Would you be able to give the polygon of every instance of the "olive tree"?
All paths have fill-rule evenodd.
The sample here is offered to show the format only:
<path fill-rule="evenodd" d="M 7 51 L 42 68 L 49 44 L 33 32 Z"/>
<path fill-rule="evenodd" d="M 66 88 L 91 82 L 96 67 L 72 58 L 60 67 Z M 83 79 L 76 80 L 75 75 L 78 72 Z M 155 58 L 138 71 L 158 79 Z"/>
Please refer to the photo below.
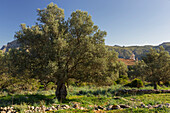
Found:
<path fill-rule="evenodd" d="M 37 23 L 33 26 L 29 27 L 24 24 L 21 24 L 21 30 L 16 33 L 15 37 L 21 44 L 20 50 L 22 50 L 27 61 L 26 66 L 29 73 L 28 75 L 32 75 L 32 77 L 37 77 L 42 80 L 50 78 L 56 81 L 57 85 L 56 93 L 56 97 L 61 101 L 66 98 L 67 94 L 66 85 L 65 85 L 69 80 L 73 78 L 79 81 L 89 82 L 101 85 L 105 83 L 110 79 L 115 79 L 115 68 L 116 68 L 114 59 L 116 59 L 115 52 L 109 51 L 105 48 L 104 37 L 106 36 L 106 32 L 99 29 L 93 22 L 90 15 L 87 12 L 78 10 L 74 12 L 72 12 L 71 17 L 67 20 L 65 20 L 64 15 L 64 10 L 60 8 L 55 4 L 51 3 L 46 8 L 41 10 L 39 9 L 37 10 L 38 14 Z"/>
<path fill-rule="evenodd" d="M 139 76 L 143 78 L 143 79 L 147 81 L 152 82 L 153 86 L 154 84 L 154 89 L 157 89 L 157 84 L 161 81 L 169 81 L 170 79 L 170 56 L 168 52 L 163 49 L 165 48 L 161 47 L 158 49 L 150 49 L 150 52 L 145 55 L 147 56 L 142 57 L 142 61 L 141 61 L 136 65 L 134 69 L 135 69 L 135 73 Z"/>

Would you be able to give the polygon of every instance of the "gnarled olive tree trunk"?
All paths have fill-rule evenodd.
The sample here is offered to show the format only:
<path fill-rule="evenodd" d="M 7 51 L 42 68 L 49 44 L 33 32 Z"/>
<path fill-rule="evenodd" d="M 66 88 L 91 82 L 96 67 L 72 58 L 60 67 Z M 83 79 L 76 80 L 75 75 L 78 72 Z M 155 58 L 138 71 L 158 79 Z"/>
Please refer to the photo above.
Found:
<path fill-rule="evenodd" d="M 154 82 L 154 89 L 157 90 L 157 82 Z"/>
<path fill-rule="evenodd" d="M 66 87 L 65 82 L 61 81 L 58 81 L 57 84 L 57 88 L 55 94 L 58 100 L 61 102 L 66 99 L 67 94 L 67 90 Z"/>

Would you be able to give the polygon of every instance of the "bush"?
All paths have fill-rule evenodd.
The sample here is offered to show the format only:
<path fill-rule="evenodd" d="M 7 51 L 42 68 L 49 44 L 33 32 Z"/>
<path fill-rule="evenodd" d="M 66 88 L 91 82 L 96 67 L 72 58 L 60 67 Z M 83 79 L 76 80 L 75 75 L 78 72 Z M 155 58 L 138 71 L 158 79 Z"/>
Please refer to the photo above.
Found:
<path fill-rule="evenodd" d="M 45 88 L 47 90 L 52 90 L 57 88 L 57 84 L 56 86 L 55 83 L 51 82 L 49 82 Z"/>
<path fill-rule="evenodd" d="M 3 74 L 2 76 L 1 74 L 0 83 L 0 90 L 2 91 L 6 91 L 10 93 L 19 92 L 24 91 L 22 90 L 29 91 L 34 91 L 39 89 L 40 82 L 38 81 L 40 80 L 34 79 L 27 79 L 15 77 L 13 77 L 10 75 Z"/>
<path fill-rule="evenodd" d="M 8 86 L 6 88 L 7 91 L 11 93 L 25 91 L 35 91 L 39 89 L 40 82 L 38 81 L 40 80 L 32 79 L 27 79 L 27 80 L 15 78 L 13 77 L 11 81 L 10 79 L 10 83 L 12 84 L 8 84 Z"/>
<path fill-rule="evenodd" d="M 128 82 L 128 80 L 126 80 L 128 79 L 118 78 L 116 82 L 118 84 L 127 84 Z"/>
<path fill-rule="evenodd" d="M 170 87 L 170 81 L 165 81 L 163 84 L 168 87 L 169 85 Z"/>
<path fill-rule="evenodd" d="M 123 85 L 128 83 L 128 79 L 130 79 L 125 75 L 120 75 L 116 82 L 118 84 L 123 84 Z"/>
<path fill-rule="evenodd" d="M 143 87 L 143 83 L 142 80 L 136 78 L 132 80 L 132 82 L 125 85 L 123 86 L 136 87 L 138 88 Z"/>

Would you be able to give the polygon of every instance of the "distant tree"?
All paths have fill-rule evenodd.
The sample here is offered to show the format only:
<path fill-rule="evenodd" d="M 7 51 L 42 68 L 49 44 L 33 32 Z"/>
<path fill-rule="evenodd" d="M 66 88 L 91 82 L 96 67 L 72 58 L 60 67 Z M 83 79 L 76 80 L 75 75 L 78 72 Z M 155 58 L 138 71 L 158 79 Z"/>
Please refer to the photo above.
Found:
<path fill-rule="evenodd" d="M 163 49 L 165 48 L 161 47 L 158 50 L 154 49 L 150 49 L 150 52 L 146 54 L 147 55 L 143 57 L 141 62 L 138 63 L 135 67 L 135 71 L 137 75 L 148 81 L 153 83 L 154 87 L 154 89 L 157 89 L 157 84 L 161 81 L 165 81 L 170 80 L 170 56 L 168 52 Z"/>
<path fill-rule="evenodd" d="M 144 81 L 145 80 L 145 76 L 143 74 L 144 70 L 145 72 L 145 67 L 146 65 L 143 60 L 136 62 L 135 65 L 128 66 L 128 76 L 131 80 L 137 78 L 139 78 L 143 80 Z"/>
<path fill-rule="evenodd" d="M 4 68 L 2 64 L 2 60 L 3 56 L 1 49 L 0 52 L 0 75 L 4 74 L 3 73 Z"/>
<path fill-rule="evenodd" d="M 127 65 L 126 65 L 122 62 L 121 61 L 117 63 L 117 70 L 119 74 L 119 77 L 123 75 L 126 76 L 127 76 L 127 72 L 128 70 Z"/>
<path fill-rule="evenodd" d="M 64 19 L 64 10 L 55 5 L 52 3 L 42 10 L 38 9 L 38 19 L 39 23 L 31 27 L 26 27 L 26 24 L 21 24 L 21 30 L 17 32 L 15 36 L 21 44 L 21 50 L 23 50 L 18 53 L 22 56 L 23 62 L 26 61 L 25 63 L 20 63 L 18 58 L 18 64 L 15 66 L 20 65 L 18 69 L 23 68 L 19 71 L 25 72 L 27 70 L 29 76 L 38 77 L 42 80 L 49 78 L 57 81 L 56 97 L 61 101 L 66 98 L 67 94 L 66 85 L 65 85 L 71 78 L 75 79 L 79 81 L 88 82 L 94 83 L 99 85 L 106 84 L 108 80 L 115 79 L 115 70 L 116 66 L 115 64 L 117 57 L 113 51 L 109 51 L 105 48 L 104 37 L 106 36 L 106 32 L 101 30 L 93 23 L 90 15 L 86 12 L 78 10 L 72 13 L 70 18 L 66 22 Z M 25 66 L 24 70 L 22 65 L 26 65 Z"/>
<path fill-rule="evenodd" d="M 1 78 L 3 74 L 7 74 L 8 72 L 8 68 L 5 57 L 5 55 L 0 49 L 0 76 Z"/>

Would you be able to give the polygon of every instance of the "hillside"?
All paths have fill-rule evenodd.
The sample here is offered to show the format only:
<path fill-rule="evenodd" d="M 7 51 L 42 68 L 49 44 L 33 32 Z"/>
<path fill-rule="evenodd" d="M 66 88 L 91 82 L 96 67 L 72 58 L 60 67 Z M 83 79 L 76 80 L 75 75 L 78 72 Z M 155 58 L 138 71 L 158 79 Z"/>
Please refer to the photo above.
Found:
<path fill-rule="evenodd" d="M 2 50 L 2 52 L 8 52 L 10 50 L 8 49 L 19 48 L 20 45 L 17 40 L 15 40 L 13 41 L 6 44 L 8 45 L 3 45 L 1 49 L 0 50 Z"/>
<path fill-rule="evenodd" d="M 105 46 L 110 50 L 114 50 L 119 53 L 119 58 L 122 58 L 129 59 L 132 54 L 135 54 L 135 57 L 139 59 L 140 61 L 142 55 L 143 57 L 148 51 L 149 53 L 150 48 L 154 48 L 156 49 L 160 47 L 161 46 L 163 46 L 167 52 L 168 51 L 170 54 L 170 42 L 165 42 L 157 46 L 148 45 L 142 46 L 126 46 L 128 47 L 122 46 L 124 47 L 116 45 L 114 46 Z"/>
<path fill-rule="evenodd" d="M 142 46 L 126 46 L 128 47 L 116 45 L 114 46 L 105 46 L 110 50 L 114 50 L 119 53 L 119 58 L 122 58 L 129 59 L 132 54 L 135 54 L 135 57 L 139 59 L 140 61 L 141 57 L 141 56 L 145 55 L 148 51 L 149 53 L 149 49 L 152 48 L 156 48 L 156 49 L 160 47 L 161 46 L 163 46 L 167 52 L 168 51 L 170 54 L 170 42 L 165 42 L 157 46 L 148 45 Z M 10 50 L 8 49 L 14 48 L 18 48 L 20 45 L 17 40 L 15 40 L 13 41 L 6 44 L 8 45 L 4 45 L 0 50 L 2 50 L 3 52 L 7 52 Z"/>

